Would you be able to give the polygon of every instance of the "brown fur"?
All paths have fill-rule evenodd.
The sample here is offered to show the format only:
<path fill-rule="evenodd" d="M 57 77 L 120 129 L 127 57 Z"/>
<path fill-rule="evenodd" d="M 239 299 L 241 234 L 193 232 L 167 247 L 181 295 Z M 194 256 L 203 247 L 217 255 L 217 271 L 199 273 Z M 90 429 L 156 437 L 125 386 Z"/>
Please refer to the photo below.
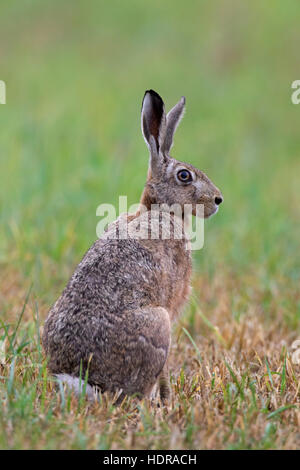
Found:
<path fill-rule="evenodd" d="M 79 377 L 81 367 L 83 375 L 88 368 L 88 382 L 103 391 L 122 391 L 121 396 L 128 394 L 148 395 L 159 378 L 160 394 L 164 402 L 169 396 L 167 360 L 170 344 L 171 323 L 181 311 L 189 296 L 191 269 L 191 252 L 187 249 L 188 241 L 185 235 L 179 240 L 174 237 L 166 241 L 161 235 L 165 222 L 162 213 L 159 209 L 159 221 L 160 237 L 155 240 L 148 237 L 153 214 L 150 210 L 152 204 L 192 204 L 194 212 L 197 203 L 203 203 L 205 218 L 216 212 L 216 198 L 222 195 L 204 173 L 190 165 L 171 158 L 168 153 L 172 143 L 173 134 L 183 113 L 184 99 L 165 117 L 163 101 L 155 92 L 150 91 L 145 94 L 142 112 L 142 127 L 145 139 L 150 151 L 150 164 L 147 181 L 141 199 L 141 206 L 136 214 L 122 216 L 110 226 L 103 236 L 95 242 L 79 264 L 62 294 L 50 311 L 44 327 L 43 344 L 49 360 L 48 367 L 53 374 L 67 374 L 72 377 Z M 142 235 L 137 239 L 130 236 L 125 240 L 114 239 L 112 235 L 124 222 L 128 222 L 128 230 L 138 222 Z M 193 175 L 193 183 L 186 185 L 179 182 L 176 176 L 179 168 L 188 169 Z M 177 230 L 184 231 L 182 219 L 171 214 L 171 234 Z"/>

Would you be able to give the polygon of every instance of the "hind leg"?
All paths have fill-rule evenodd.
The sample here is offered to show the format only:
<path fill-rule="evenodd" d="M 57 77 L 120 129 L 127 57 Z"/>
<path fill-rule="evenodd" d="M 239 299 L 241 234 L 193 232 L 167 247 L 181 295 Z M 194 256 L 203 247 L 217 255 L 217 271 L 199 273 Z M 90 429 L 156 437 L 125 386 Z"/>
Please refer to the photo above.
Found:
<path fill-rule="evenodd" d="M 170 345 L 170 321 L 168 312 L 163 307 L 146 307 L 138 311 L 135 311 L 133 321 L 136 333 L 135 338 L 128 349 L 125 361 L 129 366 L 130 363 L 128 378 L 128 382 L 124 388 L 124 393 L 137 393 L 141 395 L 149 396 L 153 387 L 154 386 L 166 363 Z"/>
<path fill-rule="evenodd" d="M 166 360 L 165 366 L 160 374 L 158 384 L 159 382 L 159 391 L 160 399 L 162 403 L 164 406 L 168 404 L 171 394 L 171 390 L 169 380 L 169 373 L 168 364 Z"/>
<path fill-rule="evenodd" d="M 105 330 L 108 339 L 103 347 L 96 351 L 91 364 L 91 383 L 104 383 L 107 390 L 114 392 L 122 390 L 125 395 L 149 396 L 167 360 L 170 343 L 170 321 L 168 311 L 161 307 L 148 307 L 127 311 L 118 317 L 118 325 L 114 324 L 110 331 Z"/>

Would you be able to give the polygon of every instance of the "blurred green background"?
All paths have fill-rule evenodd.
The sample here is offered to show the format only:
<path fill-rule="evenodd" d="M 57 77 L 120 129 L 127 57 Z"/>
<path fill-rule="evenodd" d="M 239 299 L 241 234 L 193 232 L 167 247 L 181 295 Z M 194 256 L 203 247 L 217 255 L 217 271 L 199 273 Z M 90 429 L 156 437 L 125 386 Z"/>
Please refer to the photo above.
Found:
<path fill-rule="evenodd" d="M 13 0 L 0 5 L 0 77 L 7 85 L 7 104 L 0 106 L 0 169 L 1 227 L 0 256 L 1 266 L 16 269 L 45 304 L 54 301 L 82 256 L 96 238 L 96 207 L 104 202 L 117 204 L 119 195 L 128 195 L 129 204 L 137 203 L 146 178 L 148 153 L 140 131 L 140 108 L 144 91 L 150 87 L 160 93 L 169 109 L 185 94 L 187 102 L 186 114 L 176 135 L 173 156 L 193 164 L 205 172 L 222 191 L 225 200 L 217 216 L 205 222 L 205 248 L 195 254 L 196 273 L 212 276 L 221 271 L 228 275 L 249 272 L 255 277 L 258 287 L 289 285 L 289 292 L 283 299 L 295 321 L 299 319 L 299 296 L 294 298 L 299 282 L 299 189 L 300 107 L 291 103 L 291 83 L 300 77 L 299 49 L 300 31 L 299 26 L 300 4 L 295 1 L 208 2 L 152 1 L 103 1 Z"/>

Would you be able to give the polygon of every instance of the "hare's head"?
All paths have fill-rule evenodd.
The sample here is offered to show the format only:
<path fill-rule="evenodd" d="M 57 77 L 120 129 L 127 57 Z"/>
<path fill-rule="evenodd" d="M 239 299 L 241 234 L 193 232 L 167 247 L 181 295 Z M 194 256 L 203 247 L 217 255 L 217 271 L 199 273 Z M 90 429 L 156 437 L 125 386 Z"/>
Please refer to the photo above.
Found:
<path fill-rule="evenodd" d="M 170 206 L 178 203 L 182 208 L 186 204 L 192 205 L 193 209 L 193 214 L 196 215 L 196 208 L 197 204 L 203 204 L 204 208 L 204 217 L 208 217 L 214 214 L 218 209 L 219 204 L 224 200 L 220 191 L 209 179 L 204 173 L 191 165 L 172 158 L 169 154 L 173 141 L 174 133 L 183 115 L 185 106 L 185 98 L 183 97 L 170 111 L 167 115 L 165 114 L 164 103 L 160 96 L 152 90 L 148 90 L 145 94 L 143 101 L 142 108 L 141 122 L 143 135 L 150 152 L 150 159 L 148 177 L 147 181 L 141 202 L 149 208 L 153 204 L 166 204 Z"/>

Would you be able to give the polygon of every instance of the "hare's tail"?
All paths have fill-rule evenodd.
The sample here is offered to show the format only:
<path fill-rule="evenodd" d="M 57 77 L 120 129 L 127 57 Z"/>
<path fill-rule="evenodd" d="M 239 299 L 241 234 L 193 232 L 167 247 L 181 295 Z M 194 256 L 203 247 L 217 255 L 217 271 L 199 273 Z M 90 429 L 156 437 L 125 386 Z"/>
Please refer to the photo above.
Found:
<path fill-rule="evenodd" d="M 68 374 L 55 374 L 56 381 L 62 383 L 62 385 L 66 387 L 67 391 L 73 394 L 78 398 L 85 394 L 86 398 L 90 401 L 97 401 L 99 398 L 99 392 L 96 387 L 94 387 L 87 383 L 85 385 L 84 380 L 80 380 L 78 377 L 74 377 Z"/>

